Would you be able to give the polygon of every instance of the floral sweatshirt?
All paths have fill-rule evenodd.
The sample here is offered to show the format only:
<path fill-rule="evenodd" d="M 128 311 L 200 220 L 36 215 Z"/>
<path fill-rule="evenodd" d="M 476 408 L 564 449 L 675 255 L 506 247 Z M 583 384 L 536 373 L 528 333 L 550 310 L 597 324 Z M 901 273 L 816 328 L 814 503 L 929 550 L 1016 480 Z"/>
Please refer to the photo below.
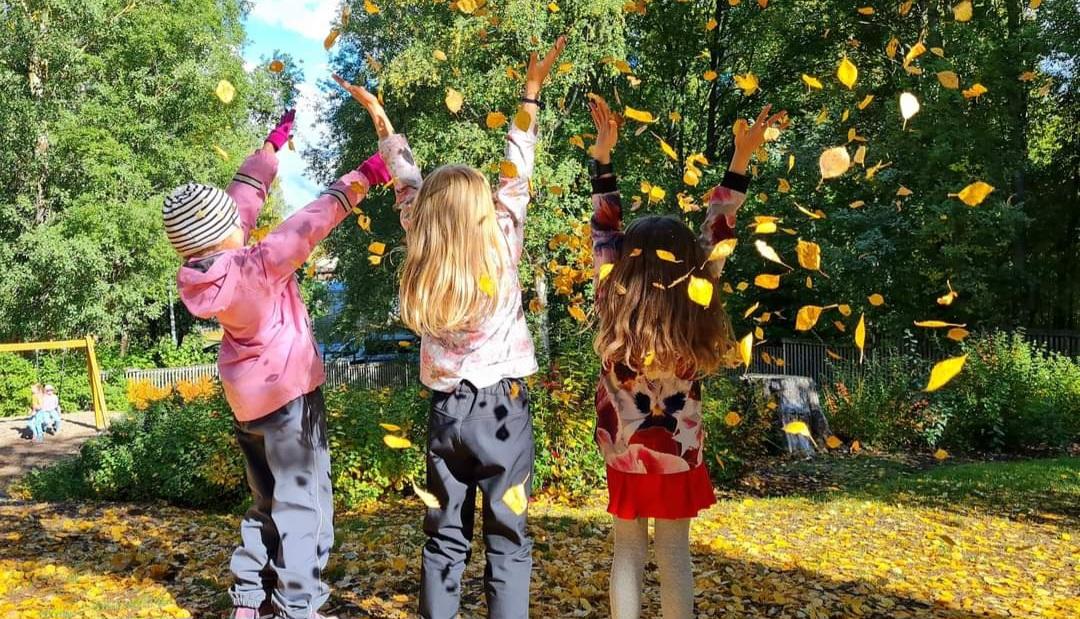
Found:
<path fill-rule="evenodd" d="M 530 197 L 529 185 L 534 165 L 534 155 L 537 138 L 535 124 L 528 132 L 513 126 L 509 131 L 505 159 L 513 163 L 518 173 L 516 177 L 501 176 L 494 197 L 498 224 L 506 240 L 499 249 L 507 253 L 503 275 L 497 286 L 499 296 L 496 308 L 489 318 L 472 330 L 441 338 L 423 337 L 421 344 L 421 382 L 432 389 L 445 392 L 453 391 L 461 381 L 466 380 L 478 388 L 490 386 L 505 378 L 522 378 L 537 372 L 533 343 L 526 324 L 517 267 L 523 251 L 524 225 Z M 414 159 L 405 136 L 396 133 L 380 141 L 380 152 L 395 179 L 396 203 L 400 210 L 400 222 L 407 232 L 411 227 L 413 201 L 422 183 L 421 172 Z"/>
<path fill-rule="evenodd" d="M 598 418 L 595 438 L 608 466 L 612 469 L 626 473 L 670 474 L 689 471 L 701 465 L 704 434 L 702 426 L 700 382 L 693 377 L 660 371 L 640 373 L 621 364 L 604 368 L 597 387 L 596 404 Z M 591 222 L 595 273 L 599 273 L 601 265 L 618 261 L 622 252 L 622 208 L 615 175 L 606 175 L 592 180 L 594 213 Z M 723 214 L 734 211 L 744 201 L 749 179 L 729 171 L 720 185 L 709 192 L 707 199 L 708 208 L 698 241 L 710 252 L 715 243 L 734 237 L 734 216 Z M 722 271 L 724 260 L 709 262 L 716 275 Z"/>
<path fill-rule="evenodd" d="M 325 380 L 323 364 L 312 331 L 311 322 L 294 274 L 307 259 L 314 247 L 351 213 L 351 209 L 364 199 L 370 184 L 364 173 L 352 170 L 315 200 L 277 226 L 260 243 L 188 261 L 178 271 L 177 282 L 181 299 L 194 316 L 217 319 L 224 331 L 218 362 L 223 389 L 236 418 L 242 422 L 264 417 L 292 400 L 319 387 Z M 277 157 L 259 151 L 247 158 L 225 191 L 236 201 L 245 240 L 249 238 L 277 172 Z"/>

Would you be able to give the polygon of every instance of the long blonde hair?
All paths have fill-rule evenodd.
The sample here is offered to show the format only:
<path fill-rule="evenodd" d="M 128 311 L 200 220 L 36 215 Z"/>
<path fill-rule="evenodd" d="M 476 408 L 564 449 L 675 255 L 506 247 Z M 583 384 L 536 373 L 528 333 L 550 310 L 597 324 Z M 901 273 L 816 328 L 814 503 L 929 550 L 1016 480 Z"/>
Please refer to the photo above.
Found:
<path fill-rule="evenodd" d="M 599 326 L 593 347 L 605 365 L 620 363 L 640 372 L 648 365 L 651 369 L 664 369 L 680 375 L 689 374 L 700 377 L 717 369 L 730 356 L 734 343 L 730 321 L 721 303 L 718 278 L 705 266 L 708 255 L 688 226 L 673 217 L 646 216 L 637 219 L 629 226 L 623 239 L 622 256 L 598 287 L 596 305 Z M 688 298 L 686 285 L 688 273 L 711 281 L 717 293 L 707 309 Z M 670 252 L 679 259 L 678 264 L 658 257 L 657 250 Z M 661 290 L 655 284 L 672 287 Z"/>
<path fill-rule="evenodd" d="M 406 234 L 406 256 L 402 270 L 399 292 L 401 317 L 405 325 L 422 336 L 442 337 L 474 328 L 494 311 L 498 297 L 496 288 L 503 274 L 504 237 L 498 225 L 490 187 L 485 176 L 473 168 L 462 165 L 447 165 L 438 168 L 425 178 L 412 207 L 411 224 Z M 489 294 L 482 289 L 481 281 L 485 282 L 495 294 Z"/>

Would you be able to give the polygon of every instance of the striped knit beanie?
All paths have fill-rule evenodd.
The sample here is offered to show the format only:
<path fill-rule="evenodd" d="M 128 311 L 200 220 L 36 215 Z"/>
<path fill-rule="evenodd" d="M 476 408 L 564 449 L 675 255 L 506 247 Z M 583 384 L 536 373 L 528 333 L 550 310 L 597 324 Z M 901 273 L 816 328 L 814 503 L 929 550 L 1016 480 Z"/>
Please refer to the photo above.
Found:
<path fill-rule="evenodd" d="M 165 200 L 163 206 L 163 215 L 165 231 L 175 250 L 183 257 L 187 257 L 218 244 L 230 235 L 239 222 L 236 203 L 225 191 L 209 186 L 193 183 L 176 188 Z"/>

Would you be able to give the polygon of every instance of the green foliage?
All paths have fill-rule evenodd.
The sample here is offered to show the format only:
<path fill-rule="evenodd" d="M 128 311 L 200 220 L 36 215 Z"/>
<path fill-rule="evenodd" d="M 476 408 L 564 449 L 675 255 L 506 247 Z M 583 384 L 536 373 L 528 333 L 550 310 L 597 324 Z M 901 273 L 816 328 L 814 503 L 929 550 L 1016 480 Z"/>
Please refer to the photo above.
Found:
<path fill-rule="evenodd" d="M 0 353 L 0 417 L 27 416 L 29 412 L 31 401 L 31 387 L 37 379 L 33 364 L 26 360 L 22 356 L 10 353 Z"/>
<path fill-rule="evenodd" d="M 968 339 L 963 348 L 968 357 L 962 373 L 935 394 L 923 393 L 930 364 L 917 358 L 899 354 L 883 356 L 860 367 L 854 366 L 838 371 L 831 383 L 824 387 L 824 402 L 833 431 L 842 438 L 858 440 L 881 449 L 926 449 L 939 447 L 959 451 L 1021 453 L 1047 450 L 1062 451 L 1080 439 L 1080 362 L 1045 350 L 1029 342 L 1021 333 L 996 332 Z"/>

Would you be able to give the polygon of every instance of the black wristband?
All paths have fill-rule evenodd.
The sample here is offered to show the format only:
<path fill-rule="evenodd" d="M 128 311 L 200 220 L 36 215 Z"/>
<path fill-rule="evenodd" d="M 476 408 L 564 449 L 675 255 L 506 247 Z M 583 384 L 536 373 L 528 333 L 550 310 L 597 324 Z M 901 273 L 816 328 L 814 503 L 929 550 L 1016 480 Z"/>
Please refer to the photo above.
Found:
<path fill-rule="evenodd" d="M 726 171 L 723 179 L 721 185 L 727 188 L 744 194 L 748 191 L 750 179 L 745 175 L 728 170 Z"/>
<path fill-rule="evenodd" d="M 526 104 L 530 103 L 535 105 L 541 110 L 545 108 L 545 104 L 538 99 L 535 99 L 526 97 L 522 97 L 520 100 L 521 103 L 526 103 Z"/>
<path fill-rule="evenodd" d="M 610 162 L 606 163 L 601 163 L 595 159 L 591 159 L 590 162 L 590 173 L 593 178 L 596 178 L 608 174 L 614 174 L 613 166 Z"/>
<path fill-rule="evenodd" d="M 612 176 L 594 177 L 591 180 L 593 194 L 603 194 L 618 192 L 618 186 L 617 177 L 613 175 Z"/>

